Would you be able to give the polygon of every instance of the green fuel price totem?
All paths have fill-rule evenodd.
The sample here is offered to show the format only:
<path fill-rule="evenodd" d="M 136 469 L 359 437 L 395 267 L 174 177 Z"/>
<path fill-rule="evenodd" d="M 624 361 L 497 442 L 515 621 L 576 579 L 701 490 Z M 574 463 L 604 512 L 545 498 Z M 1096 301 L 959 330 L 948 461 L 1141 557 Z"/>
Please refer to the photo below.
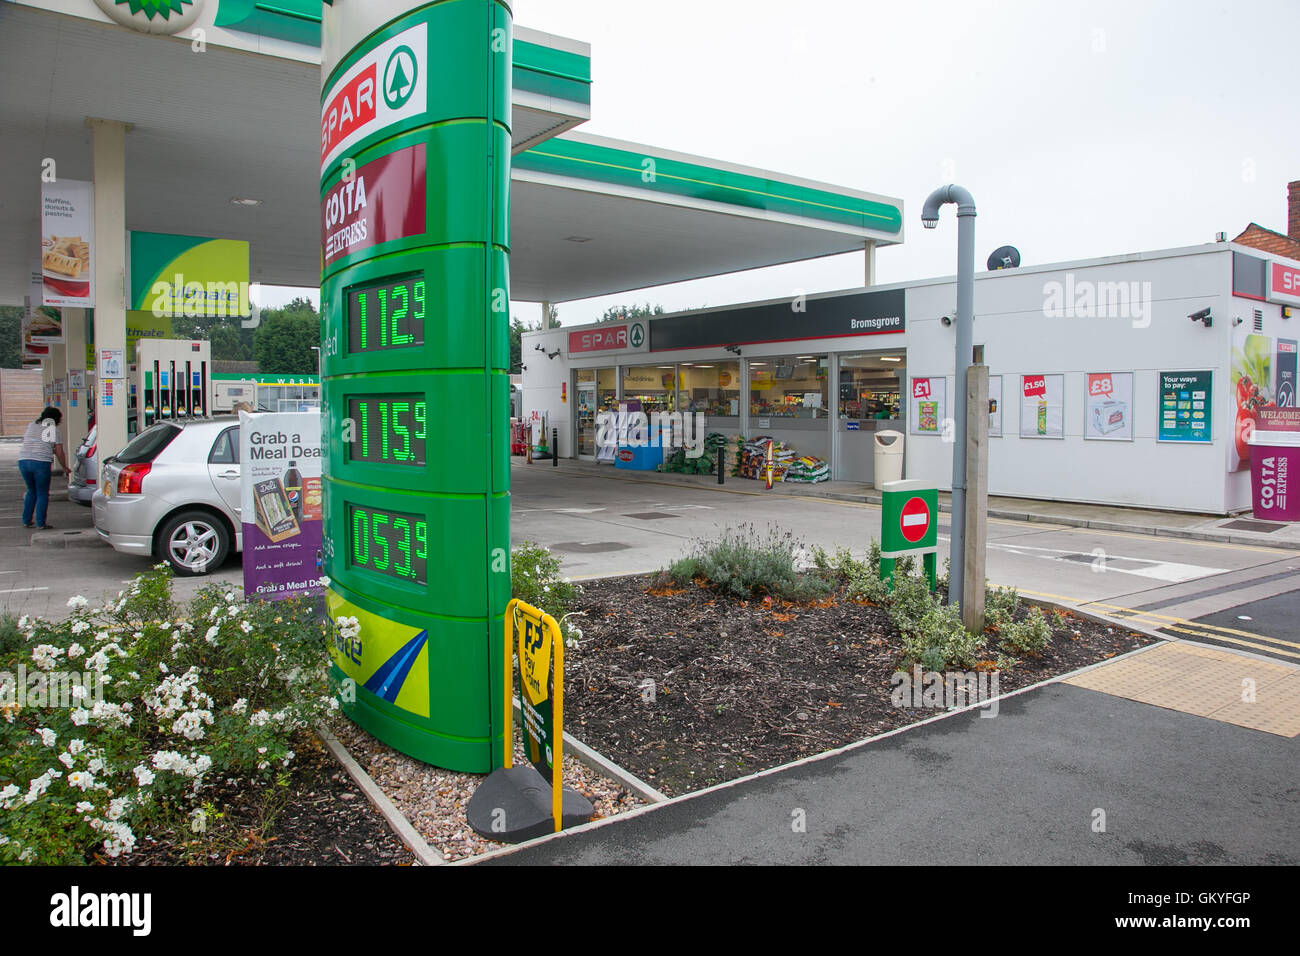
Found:
<path fill-rule="evenodd" d="M 346 713 L 365 730 L 408 755 L 454 771 L 487 772 L 502 763 L 502 639 L 509 588 L 508 184 L 510 152 L 511 10 L 499 0 L 368 0 L 324 7 L 321 151 L 324 572 L 331 578 L 327 598 L 333 636 L 331 654 Z"/>

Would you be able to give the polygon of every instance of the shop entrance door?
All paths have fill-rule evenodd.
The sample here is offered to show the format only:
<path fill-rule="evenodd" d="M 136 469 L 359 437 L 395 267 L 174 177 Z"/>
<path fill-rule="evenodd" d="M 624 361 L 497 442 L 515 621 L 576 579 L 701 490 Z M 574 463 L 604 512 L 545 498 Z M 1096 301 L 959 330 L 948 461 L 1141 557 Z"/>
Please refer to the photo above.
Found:
<path fill-rule="evenodd" d="M 596 453 L 595 439 L 596 417 L 596 382 L 578 384 L 577 389 L 576 422 L 577 446 L 578 458 L 583 459 L 594 460 Z"/>

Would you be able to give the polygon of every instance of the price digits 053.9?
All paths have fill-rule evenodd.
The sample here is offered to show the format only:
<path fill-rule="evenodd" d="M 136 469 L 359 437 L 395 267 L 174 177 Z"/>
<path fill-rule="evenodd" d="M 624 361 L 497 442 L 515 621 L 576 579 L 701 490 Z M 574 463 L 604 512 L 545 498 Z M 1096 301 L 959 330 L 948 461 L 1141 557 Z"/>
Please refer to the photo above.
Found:
<path fill-rule="evenodd" d="M 348 504 L 346 517 L 349 561 L 352 566 L 421 585 L 426 583 L 428 542 L 427 521 L 418 515 L 382 509 L 369 508 Z"/>
<path fill-rule="evenodd" d="M 351 439 L 348 445 L 348 458 L 355 462 L 397 463 L 423 467 L 425 463 L 425 450 L 427 431 L 427 403 L 420 394 L 397 394 L 382 397 L 376 396 L 349 397 L 347 415 L 351 422 Z"/>
<path fill-rule="evenodd" d="M 422 276 L 407 276 L 403 278 L 350 288 L 347 293 L 348 348 L 350 353 L 369 352 L 423 346 L 424 336 L 426 286 Z"/>

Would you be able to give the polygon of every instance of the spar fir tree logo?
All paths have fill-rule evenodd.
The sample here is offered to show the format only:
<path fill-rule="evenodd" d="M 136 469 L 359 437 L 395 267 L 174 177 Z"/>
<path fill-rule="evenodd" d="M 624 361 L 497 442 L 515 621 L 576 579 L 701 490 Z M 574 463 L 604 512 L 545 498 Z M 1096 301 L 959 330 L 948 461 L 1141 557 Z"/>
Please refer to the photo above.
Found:
<path fill-rule="evenodd" d="M 403 45 L 396 48 L 389 57 L 384 69 L 383 80 L 383 94 L 386 104 L 393 110 L 399 109 L 408 101 L 415 90 L 418 71 L 417 59 L 410 47 Z"/>

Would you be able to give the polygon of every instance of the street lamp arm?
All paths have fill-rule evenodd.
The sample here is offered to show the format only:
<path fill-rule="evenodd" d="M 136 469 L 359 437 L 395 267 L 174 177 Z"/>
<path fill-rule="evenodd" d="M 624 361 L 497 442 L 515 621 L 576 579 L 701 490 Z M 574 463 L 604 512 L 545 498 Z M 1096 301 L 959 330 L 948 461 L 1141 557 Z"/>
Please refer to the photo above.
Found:
<path fill-rule="evenodd" d="M 926 228 L 934 228 L 938 221 L 940 208 L 943 204 L 954 203 L 958 206 L 957 216 L 962 217 L 976 217 L 975 201 L 970 193 L 964 188 L 955 184 L 950 184 L 938 188 L 931 193 L 925 202 L 921 216 L 923 224 Z"/>

